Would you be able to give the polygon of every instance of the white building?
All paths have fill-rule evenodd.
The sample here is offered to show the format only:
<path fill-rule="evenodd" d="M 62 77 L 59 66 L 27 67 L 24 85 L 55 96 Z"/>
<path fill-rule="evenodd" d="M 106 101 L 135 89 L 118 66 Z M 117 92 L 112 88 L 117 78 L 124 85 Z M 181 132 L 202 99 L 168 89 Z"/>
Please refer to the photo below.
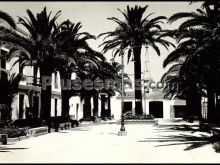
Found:
<path fill-rule="evenodd" d="M 31 115 L 38 118 L 40 117 L 40 94 L 41 90 L 40 83 L 40 78 L 39 69 L 37 69 L 37 73 L 36 82 L 34 82 L 34 67 L 32 66 L 26 66 L 24 67 L 22 80 L 20 81 L 19 88 L 19 92 L 14 101 L 12 107 L 12 118 L 13 120 L 20 119 L 24 119 L 28 117 L 28 115 Z M 52 74 L 52 87 L 51 108 L 51 116 L 60 116 L 61 114 L 61 96 L 60 79 L 59 72 L 56 72 Z M 14 65 L 12 69 L 12 66 L 16 59 L 14 57 L 11 61 L 1 60 L 1 64 L 0 67 L 7 70 L 8 72 L 11 70 L 10 74 L 12 74 L 18 72 L 19 68 L 18 64 Z M 2 46 L 0 50 L 1 53 L 5 53 L 10 50 L 3 46 L 2 44 Z"/>

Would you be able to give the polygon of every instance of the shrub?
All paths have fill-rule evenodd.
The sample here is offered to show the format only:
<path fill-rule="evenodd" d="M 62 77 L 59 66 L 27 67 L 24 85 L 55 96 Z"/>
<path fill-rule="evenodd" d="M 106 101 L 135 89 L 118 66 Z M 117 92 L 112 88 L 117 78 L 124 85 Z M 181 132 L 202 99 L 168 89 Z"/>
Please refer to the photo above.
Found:
<path fill-rule="evenodd" d="M 79 126 L 79 122 L 76 120 L 71 120 L 70 118 L 71 126 L 71 127 L 78 126 Z"/>
<path fill-rule="evenodd" d="M 220 140 L 219 142 L 215 142 L 213 145 L 213 149 L 214 147 L 215 152 L 220 153 Z"/>
<path fill-rule="evenodd" d="M 13 125 L 13 121 L 11 120 L 0 120 L 0 128 L 7 127 L 9 127 Z"/>
<path fill-rule="evenodd" d="M 9 139 L 10 138 L 13 138 L 22 136 L 26 136 L 27 134 L 27 129 L 25 128 L 20 128 L 10 127 L 6 127 L 4 128 L 0 128 L 0 134 L 8 134 Z"/>
<path fill-rule="evenodd" d="M 66 119 L 61 116 L 56 116 L 58 117 L 51 117 L 50 121 L 51 123 L 51 127 L 57 129 L 59 126 L 59 124 L 64 123 L 70 122 L 71 123 L 71 127 L 78 126 L 79 126 L 79 122 L 77 120 L 73 120 L 69 118 L 67 119 Z"/>
<path fill-rule="evenodd" d="M 43 126 L 43 120 L 41 119 L 17 119 L 19 120 L 15 120 L 13 123 L 14 126 L 17 127 L 22 128 L 27 127 L 36 128 L 34 127 L 39 127 Z"/>
<path fill-rule="evenodd" d="M 150 119 L 154 119 L 154 116 L 149 114 L 138 115 L 134 114 L 134 115 L 130 113 L 125 113 L 124 117 L 125 121 L 126 119 L 129 120 L 143 120 Z"/>
<path fill-rule="evenodd" d="M 85 121 L 95 121 L 96 117 L 92 116 L 90 117 L 82 118 L 79 120 L 80 122 Z"/>

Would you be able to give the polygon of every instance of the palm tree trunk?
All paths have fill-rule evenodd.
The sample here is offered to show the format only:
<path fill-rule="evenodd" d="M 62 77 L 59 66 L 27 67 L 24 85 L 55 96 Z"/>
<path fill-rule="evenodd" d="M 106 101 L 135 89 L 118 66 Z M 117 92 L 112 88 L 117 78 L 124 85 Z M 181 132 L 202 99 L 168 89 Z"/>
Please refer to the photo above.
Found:
<path fill-rule="evenodd" d="M 93 97 L 93 106 L 94 104 L 93 112 L 93 116 L 98 117 L 98 109 L 99 111 L 98 107 L 99 109 L 98 105 L 98 101 L 99 97 L 98 99 L 98 94 L 94 94 Z"/>
<path fill-rule="evenodd" d="M 41 118 L 46 121 L 47 125 L 50 127 L 51 108 L 51 96 L 52 94 L 51 83 L 47 85 L 43 84 L 43 80 L 42 80 L 43 78 L 47 78 L 49 81 L 49 79 L 51 80 L 52 75 L 48 70 L 48 68 L 41 67 L 40 72 L 42 83 L 41 84 Z"/>
<path fill-rule="evenodd" d="M 110 118 L 111 116 L 111 97 L 109 93 L 108 96 L 108 108 L 107 117 Z"/>
<path fill-rule="evenodd" d="M 201 100 L 201 96 L 198 96 L 196 100 L 196 110 L 195 114 L 198 118 L 200 121 L 202 118 L 202 109 Z"/>
<path fill-rule="evenodd" d="M 61 115 L 64 120 L 68 120 L 69 118 L 69 98 L 70 98 L 69 94 L 69 90 L 67 89 L 65 89 L 67 86 L 67 80 L 71 78 L 70 77 L 69 74 L 65 73 L 61 71 L 60 74 L 61 81 L 65 81 L 64 82 L 63 86 L 64 85 L 65 88 L 62 88 L 61 89 L 62 106 L 62 110 Z"/>
<path fill-rule="evenodd" d="M 8 107 L 8 105 L 3 103 L 3 104 L 0 103 L 1 112 L 0 110 L 1 114 L 1 116 L 0 120 L 6 121 L 7 120 L 11 120 L 11 109 L 9 105 Z"/>
<path fill-rule="evenodd" d="M 208 99 L 208 111 L 207 116 L 208 120 L 212 122 L 213 118 L 213 112 L 215 108 L 215 98 L 214 91 L 211 85 L 208 85 L 207 93 Z"/>
<path fill-rule="evenodd" d="M 36 87 L 37 83 L 37 75 L 38 67 L 37 66 L 33 66 L 33 83 Z"/>
<path fill-rule="evenodd" d="M 67 90 L 61 90 L 62 105 L 62 109 L 61 114 L 62 118 L 64 118 L 64 120 L 68 120 L 69 116 L 69 94 Z"/>
<path fill-rule="evenodd" d="M 142 101 L 142 93 L 141 76 L 141 47 L 139 46 L 135 46 L 137 47 L 133 48 L 135 64 L 134 65 L 134 70 L 135 86 L 135 112 L 136 114 L 140 114 L 140 116 L 143 112 Z"/>
<path fill-rule="evenodd" d="M 83 116 L 84 118 L 91 117 L 91 96 L 85 96 L 84 100 L 85 104 L 84 102 Z"/>
<path fill-rule="evenodd" d="M 193 117 L 195 113 L 196 106 L 195 105 L 195 100 L 193 98 L 193 92 L 191 89 L 189 93 L 187 93 L 186 101 L 187 115 L 186 116 L 189 122 L 192 122 L 193 121 Z"/>
<path fill-rule="evenodd" d="M 39 104 L 37 97 L 36 99 L 37 95 L 36 97 L 33 93 L 31 97 L 32 97 L 33 104 L 32 102 L 33 117 L 34 119 L 38 118 L 38 105 L 39 107 L 38 102 Z M 33 82 L 34 86 L 35 86 L 39 85 L 37 83 L 37 75 L 38 67 L 37 66 L 33 66 Z"/>
<path fill-rule="evenodd" d="M 194 117 L 192 118 L 197 117 L 199 118 L 197 119 L 201 119 L 202 115 L 201 110 L 201 94 L 200 96 L 198 89 L 199 91 L 199 89 L 196 84 L 194 84 L 187 94 L 186 102 L 187 104 L 188 113 L 188 117 Z"/>
<path fill-rule="evenodd" d="M 192 92 L 193 96 L 194 94 L 193 101 L 195 104 L 194 116 L 198 117 L 198 119 L 201 119 L 202 117 L 202 113 L 201 98 L 201 92 L 200 85 L 198 86 L 195 84 L 194 88 L 192 90 L 193 94 Z"/>
<path fill-rule="evenodd" d="M 105 95 L 101 95 L 101 115 L 102 119 L 104 119 L 106 115 L 106 114 L 105 111 L 106 113 L 105 106 Z"/>
<path fill-rule="evenodd" d="M 216 124 L 218 124 L 219 126 L 220 122 L 220 107 L 219 94 L 220 93 L 216 92 L 216 101 L 215 114 L 215 118 Z"/>

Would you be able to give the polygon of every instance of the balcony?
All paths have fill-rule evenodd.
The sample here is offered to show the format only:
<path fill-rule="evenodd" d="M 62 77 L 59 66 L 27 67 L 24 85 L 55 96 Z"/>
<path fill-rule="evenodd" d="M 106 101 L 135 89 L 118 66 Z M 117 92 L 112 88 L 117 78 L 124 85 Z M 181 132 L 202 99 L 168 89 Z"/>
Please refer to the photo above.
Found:
<path fill-rule="evenodd" d="M 27 82 L 26 83 L 26 85 L 40 86 L 40 78 L 35 77 L 36 78 L 36 82 L 34 82 L 34 77 L 35 76 L 27 76 L 25 75 L 23 76 L 21 81 Z"/>

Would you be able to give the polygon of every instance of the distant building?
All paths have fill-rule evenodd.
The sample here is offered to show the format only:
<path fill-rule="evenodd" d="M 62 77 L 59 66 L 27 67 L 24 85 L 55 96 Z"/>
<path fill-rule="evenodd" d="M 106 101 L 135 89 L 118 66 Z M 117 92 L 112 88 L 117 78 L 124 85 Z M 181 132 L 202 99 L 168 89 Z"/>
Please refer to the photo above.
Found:
<path fill-rule="evenodd" d="M 142 98 L 143 114 L 150 114 L 154 116 L 156 118 L 171 119 L 176 118 L 182 118 L 186 112 L 186 101 L 184 100 L 178 99 L 174 99 L 170 100 L 164 98 L 164 94 L 162 91 L 162 86 L 164 85 L 159 82 L 154 82 L 154 81 L 151 77 L 151 75 L 149 59 L 148 55 L 145 55 L 143 59 L 144 60 L 142 64 L 143 66 L 142 71 Z M 134 82 L 134 76 L 133 74 L 129 74 L 129 76 L 132 81 L 132 86 L 130 89 L 129 87 L 125 88 L 124 107 L 124 113 L 128 111 L 132 111 L 134 115 L 135 111 L 135 107 Z M 119 94 L 118 93 L 116 97 L 112 99 L 112 112 L 116 118 L 120 119 L 121 115 L 121 95 Z M 133 67 L 131 66 L 135 65 L 131 63 L 127 65 L 129 69 L 133 72 Z M 152 85 L 150 85 L 150 82 L 152 82 Z"/>
<path fill-rule="evenodd" d="M 177 118 L 182 118 L 184 115 L 186 111 L 186 100 L 176 99 L 169 100 L 164 98 L 164 94 L 161 90 L 155 89 L 153 90 L 151 89 L 147 92 L 143 90 L 142 97 L 143 114 L 150 114 L 154 116 L 154 118 L 172 119 Z M 125 91 L 124 104 L 124 113 L 128 111 L 132 111 L 134 115 L 135 111 L 135 102 L 134 89 L 131 90 Z M 112 113 L 115 113 L 115 118 L 120 118 L 121 114 L 121 96 L 119 93 L 114 99 L 114 101 L 112 101 Z"/>

